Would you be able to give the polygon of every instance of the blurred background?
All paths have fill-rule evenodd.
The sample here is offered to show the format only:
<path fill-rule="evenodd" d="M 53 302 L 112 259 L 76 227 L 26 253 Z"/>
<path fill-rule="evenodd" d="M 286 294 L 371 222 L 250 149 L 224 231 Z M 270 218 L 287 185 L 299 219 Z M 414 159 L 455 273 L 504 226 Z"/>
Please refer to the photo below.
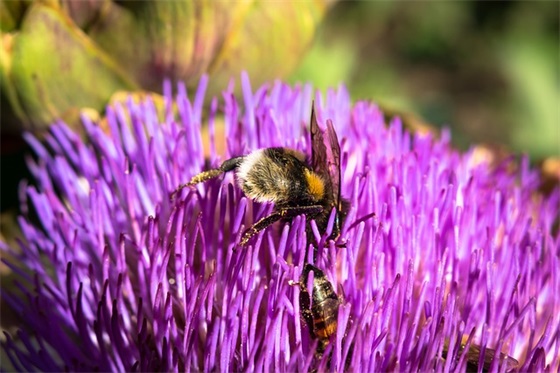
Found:
<path fill-rule="evenodd" d="M 291 81 L 311 81 L 321 89 L 344 82 L 348 87 L 353 99 L 370 99 L 394 110 L 416 113 L 426 121 L 436 126 L 452 127 L 454 143 L 463 150 L 474 142 L 503 147 L 509 151 L 529 153 L 534 161 L 560 153 L 560 120 L 559 1 L 429 1 L 415 2 L 363 1 L 359 2 L 342 2 L 334 5 L 319 28 L 316 40 L 296 72 L 290 77 Z"/>

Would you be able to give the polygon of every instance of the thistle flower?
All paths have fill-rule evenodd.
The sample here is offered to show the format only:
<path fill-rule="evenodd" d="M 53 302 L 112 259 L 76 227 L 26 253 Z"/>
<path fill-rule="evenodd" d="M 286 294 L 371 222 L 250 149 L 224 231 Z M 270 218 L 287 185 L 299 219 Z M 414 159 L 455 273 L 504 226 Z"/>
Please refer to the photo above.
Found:
<path fill-rule="evenodd" d="M 3 299 L 21 316 L 21 327 L 15 336 L 7 334 L 3 346 L 16 370 L 180 371 L 305 371 L 316 369 L 367 371 L 454 371 L 466 369 L 468 346 L 478 345 L 483 352 L 493 348 L 519 360 L 519 370 L 558 370 L 560 366 L 560 239 L 557 231 L 559 187 L 546 196 L 536 193 L 539 177 L 524 158 L 518 165 L 511 159 L 493 168 L 473 150 L 462 154 L 452 149 L 448 131 L 440 135 L 407 133 L 397 118 L 386 124 L 378 107 L 362 101 L 352 105 L 344 88 L 328 91 L 324 97 L 308 85 L 292 87 L 278 81 L 253 92 L 246 76 L 242 77 L 243 102 L 238 102 L 228 89 L 221 102 L 215 97 L 207 113 L 203 107 L 207 78 L 203 78 L 192 100 L 182 84 L 173 102 L 169 83 L 165 88 L 167 115 L 161 122 L 151 100 L 108 108 L 109 135 L 86 118 L 83 123 L 90 142 L 85 143 L 62 123 L 53 125 L 43 145 L 31 136 L 27 137 L 39 160 L 29 163 L 39 186 L 21 187 L 24 213 L 19 221 L 23 234 L 19 251 L 2 244 L 2 249 L 17 258 L 7 263 L 19 277 L 19 294 L 2 288 Z M 341 140 L 342 192 L 352 203 L 341 234 L 345 247 L 321 240 L 316 265 L 323 270 L 341 298 L 337 330 L 321 359 L 315 358 L 316 344 L 300 317 L 298 281 L 306 260 L 305 216 L 268 228 L 245 250 L 235 246 L 244 227 L 271 212 L 272 205 L 249 202 L 233 183 L 232 175 L 207 182 L 171 201 L 170 192 L 206 167 L 200 128 L 206 116 L 210 135 L 210 165 L 260 147 L 285 146 L 309 153 L 310 146 L 306 128 L 313 98 L 320 124 L 331 118 Z M 218 155 L 213 145 L 218 107 L 223 108 L 228 154 Z M 504 361 L 495 357 L 489 368 L 494 371 L 509 369 Z M 466 349 L 459 348 L 464 335 L 468 337 Z"/>

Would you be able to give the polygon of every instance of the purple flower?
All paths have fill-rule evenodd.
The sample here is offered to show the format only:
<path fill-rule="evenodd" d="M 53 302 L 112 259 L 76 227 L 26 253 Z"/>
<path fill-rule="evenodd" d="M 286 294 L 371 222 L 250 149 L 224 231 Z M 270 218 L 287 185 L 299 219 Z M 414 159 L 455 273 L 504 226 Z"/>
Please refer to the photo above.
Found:
<path fill-rule="evenodd" d="M 292 87 L 280 82 L 252 91 L 247 76 L 242 76 L 243 102 L 236 101 L 231 90 L 224 92 L 222 101 L 213 98 L 209 111 L 203 108 L 206 77 L 191 100 L 182 84 L 173 102 L 170 85 L 166 85 L 166 114 L 161 121 L 151 100 L 107 109 L 108 134 L 85 118 L 86 143 L 63 124 L 54 125 L 43 143 L 28 137 L 38 159 L 30 165 L 39 187 L 21 187 L 24 213 L 19 220 L 23 234 L 18 250 L 1 245 L 17 259 L 7 262 L 19 279 L 18 290 L 1 289 L 3 298 L 20 316 L 23 324 L 15 336 L 6 333 L 3 346 L 16 370 L 190 371 L 305 371 L 316 369 L 367 371 L 463 371 L 469 360 L 459 345 L 465 336 L 468 344 L 498 350 L 518 360 L 520 371 L 560 370 L 560 241 L 558 230 L 560 187 L 546 197 L 537 192 L 539 177 L 524 158 L 519 163 L 511 159 L 496 166 L 478 158 L 475 150 L 462 154 L 452 150 L 448 131 L 437 138 L 431 134 L 408 134 L 397 118 L 387 125 L 378 106 L 364 102 L 352 104 L 344 88 L 328 91 L 325 98 L 307 85 Z M 306 237 L 304 216 L 297 217 L 291 225 L 279 223 L 261 232 L 246 250 L 236 246 L 243 228 L 272 211 L 272 205 L 249 202 L 234 184 L 232 174 L 206 182 L 172 200 L 171 191 L 205 168 L 201 124 L 207 121 L 210 137 L 210 166 L 261 147 L 284 146 L 310 153 L 307 125 L 314 98 L 320 125 L 331 118 L 341 141 L 342 192 L 352 205 L 342 230 L 343 248 L 330 241 L 319 245 L 317 262 L 343 300 L 338 313 L 338 328 L 321 359 L 315 358 L 316 343 L 300 316 L 298 283 L 305 260 Z M 228 154 L 218 155 L 214 149 L 215 125 L 223 107 Z M 490 367 L 494 371 L 509 369 L 506 363 L 495 357 Z M 376 217 L 361 219 L 374 211 Z"/>

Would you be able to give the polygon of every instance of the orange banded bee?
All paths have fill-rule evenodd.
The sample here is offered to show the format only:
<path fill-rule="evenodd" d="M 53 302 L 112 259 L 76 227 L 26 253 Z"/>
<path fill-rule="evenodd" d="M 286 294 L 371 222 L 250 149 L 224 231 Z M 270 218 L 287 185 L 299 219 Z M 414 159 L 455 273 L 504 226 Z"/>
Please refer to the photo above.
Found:
<path fill-rule="evenodd" d="M 331 336 L 336 333 L 338 325 L 338 311 L 341 301 L 323 271 L 316 267 L 310 264 L 305 264 L 299 283 L 300 287 L 300 311 L 302 316 L 309 328 L 311 336 L 318 339 L 318 344 L 316 352 L 317 358 L 321 358 L 330 341 Z M 312 293 L 310 298 L 307 286 L 310 271 L 314 273 Z"/>
<path fill-rule="evenodd" d="M 479 366 L 479 359 L 481 351 L 481 346 L 473 343 L 471 343 L 469 349 L 465 352 L 466 343 L 464 341 L 468 338 L 465 336 L 459 347 L 459 356 L 464 353 L 466 353 L 466 366 L 467 372 L 487 372 L 491 369 L 492 363 L 495 359 L 499 359 L 500 365 L 505 364 L 505 371 L 508 372 L 513 370 L 519 368 L 519 362 L 511 356 L 503 353 L 499 353 L 495 350 L 490 348 L 485 348 L 484 357 L 482 363 L 482 367 Z M 442 353 L 443 359 L 447 358 L 448 349 L 447 342 L 443 349 Z"/>
<path fill-rule="evenodd" d="M 336 209 L 336 219 L 330 238 L 336 238 L 339 234 L 343 220 L 347 213 L 349 203 L 340 197 L 340 146 L 332 122 L 328 119 L 326 133 L 327 143 L 318 124 L 313 104 L 311 115 L 310 129 L 312 148 L 311 163 L 303 153 L 292 149 L 280 147 L 258 149 L 247 155 L 225 160 L 219 168 L 209 170 L 196 175 L 187 183 L 180 186 L 174 194 L 186 186 L 192 186 L 216 177 L 226 172 L 235 171 L 238 185 L 246 196 L 258 202 L 273 202 L 275 205 L 272 213 L 256 222 L 243 233 L 240 243 L 244 247 L 253 236 L 279 220 L 290 221 L 299 215 L 305 214 L 308 219 L 315 219 L 319 232 L 324 235 L 332 209 Z"/>

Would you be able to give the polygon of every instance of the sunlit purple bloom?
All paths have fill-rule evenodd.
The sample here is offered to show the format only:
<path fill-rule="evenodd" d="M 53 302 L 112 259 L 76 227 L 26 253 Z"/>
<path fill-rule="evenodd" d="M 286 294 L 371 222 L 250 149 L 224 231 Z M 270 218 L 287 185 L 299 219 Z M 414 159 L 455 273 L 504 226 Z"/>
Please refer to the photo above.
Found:
<path fill-rule="evenodd" d="M 151 100 L 108 108 L 109 135 L 94 123 L 84 120 L 88 144 L 62 124 L 53 125 L 44 145 L 32 137 L 27 137 L 38 158 L 30 164 L 39 187 L 21 187 L 24 214 L 19 221 L 24 236 L 17 250 L 2 246 L 18 258 L 8 264 L 19 277 L 21 294 L 2 289 L 3 299 L 21 315 L 21 331 L 6 338 L 3 346 L 17 370 L 189 371 L 307 371 L 315 368 L 339 371 L 464 371 L 467 361 L 457 346 L 465 334 L 473 343 L 499 350 L 519 360 L 522 372 L 560 369 L 560 240 L 558 232 L 559 187 L 546 197 L 537 192 L 539 177 L 525 159 L 517 163 L 510 159 L 495 167 L 477 158 L 475 150 L 462 154 L 452 149 L 448 131 L 437 137 L 432 134 L 409 134 L 397 118 L 387 125 L 378 106 L 364 102 L 352 104 L 344 88 L 327 92 L 325 98 L 307 85 L 292 87 L 280 82 L 252 91 L 246 76 L 242 77 L 243 101 L 237 101 L 229 89 L 206 110 L 203 105 L 207 79 L 203 78 L 195 95 L 189 98 L 183 85 L 179 85 L 174 115 L 170 86 L 166 86 L 166 116 L 162 123 Z M 261 147 L 282 146 L 311 151 L 307 129 L 313 98 L 321 125 L 331 118 L 342 143 L 342 192 L 352 206 L 341 233 L 345 248 L 322 240 L 316 265 L 323 269 L 343 299 L 338 318 L 338 330 L 321 361 L 314 358 L 314 341 L 299 315 L 298 282 L 305 259 L 305 217 L 297 217 L 290 226 L 281 222 L 261 232 L 246 250 L 236 246 L 243 228 L 272 211 L 272 205 L 248 201 L 234 184 L 232 174 L 182 191 L 177 199 L 170 199 L 171 191 L 205 168 L 201 125 L 208 125 L 211 138 L 210 166 Z M 224 113 L 228 154 L 218 156 L 213 145 L 216 118 Z M 496 358 L 491 369 L 504 372 L 507 367 Z M 361 219 L 374 211 L 374 218 Z"/>

